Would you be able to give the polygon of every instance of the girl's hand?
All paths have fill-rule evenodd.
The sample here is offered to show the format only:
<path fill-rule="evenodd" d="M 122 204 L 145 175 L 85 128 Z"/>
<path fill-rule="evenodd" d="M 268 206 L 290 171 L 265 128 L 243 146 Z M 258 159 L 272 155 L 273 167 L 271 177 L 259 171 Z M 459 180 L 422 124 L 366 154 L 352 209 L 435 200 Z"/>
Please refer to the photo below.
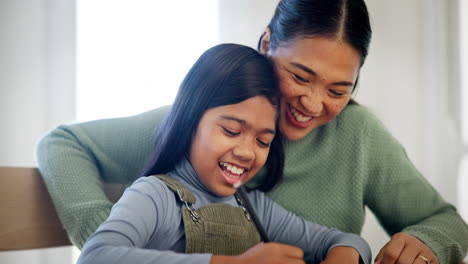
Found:
<path fill-rule="evenodd" d="M 242 254 L 237 256 L 213 256 L 210 263 L 213 264 L 223 263 L 224 264 L 305 264 L 303 257 L 303 253 L 302 249 L 293 246 L 276 243 L 260 243 Z"/>
<path fill-rule="evenodd" d="M 437 264 L 439 263 L 437 258 L 430 248 L 416 238 L 407 234 L 403 233 L 398 233 L 393 235 L 390 241 L 383 247 L 375 258 L 376 264 L 392 264 L 396 263 L 403 264 L 429 264 Z"/>
<path fill-rule="evenodd" d="M 360 258 L 360 256 L 357 250 L 351 247 L 349 247 L 340 246 L 334 248 L 329 251 L 325 259 L 321 264 L 359 264 Z"/>

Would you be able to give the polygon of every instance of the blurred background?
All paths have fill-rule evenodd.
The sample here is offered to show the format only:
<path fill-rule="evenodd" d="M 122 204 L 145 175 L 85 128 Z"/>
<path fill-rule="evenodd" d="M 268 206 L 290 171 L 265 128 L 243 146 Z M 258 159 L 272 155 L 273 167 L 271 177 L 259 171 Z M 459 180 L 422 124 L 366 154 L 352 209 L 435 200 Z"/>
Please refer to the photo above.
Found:
<path fill-rule="evenodd" d="M 244 44 L 255 47 L 259 36 L 268 24 L 278 0 L 175 0 L 171 1 L 147 0 L 0 0 L 0 166 L 36 166 L 34 151 L 38 139 L 59 124 L 137 114 L 172 102 L 182 78 L 201 53 L 217 43 L 231 42 Z M 367 0 L 374 32 L 368 59 L 362 69 L 360 83 L 355 99 L 372 110 L 405 147 L 411 160 L 447 201 L 456 205 L 464 219 L 468 219 L 468 63 L 467 44 L 468 37 L 468 4 L 466 0 Z M 0 253 L 0 263 L 57 264 L 74 263 L 80 251 L 71 247 Z M 372 214 L 368 211 L 363 235 L 371 245 L 374 256 L 389 238 L 379 226 Z"/>

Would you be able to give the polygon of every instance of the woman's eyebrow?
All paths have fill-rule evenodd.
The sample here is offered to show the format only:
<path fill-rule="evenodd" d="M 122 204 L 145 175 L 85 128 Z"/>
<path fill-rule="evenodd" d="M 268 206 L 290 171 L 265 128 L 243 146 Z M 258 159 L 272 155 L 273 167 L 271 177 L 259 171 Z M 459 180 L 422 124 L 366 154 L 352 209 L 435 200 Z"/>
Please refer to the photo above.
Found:
<path fill-rule="evenodd" d="M 337 83 L 332 83 L 332 85 L 341 86 L 354 86 L 354 83 L 350 82 L 335 82 Z"/>
<path fill-rule="evenodd" d="M 235 121 L 241 124 L 242 125 L 247 126 L 251 127 L 250 126 L 247 121 L 233 116 L 223 115 L 222 114 L 221 119 L 233 121 Z M 263 133 L 267 133 L 275 135 L 274 134 L 276 133 L 275 130 L 266 128 L 261 131 Z"/>
<path fill-rule="evenodd" d="M 312 75 L 317 76 L 317 73 L 311 69 L 306 66 L 299 63 L 293 62 L 291 62 L 291 66 L 292 64 L 293 66 L 302 70 Z"/>

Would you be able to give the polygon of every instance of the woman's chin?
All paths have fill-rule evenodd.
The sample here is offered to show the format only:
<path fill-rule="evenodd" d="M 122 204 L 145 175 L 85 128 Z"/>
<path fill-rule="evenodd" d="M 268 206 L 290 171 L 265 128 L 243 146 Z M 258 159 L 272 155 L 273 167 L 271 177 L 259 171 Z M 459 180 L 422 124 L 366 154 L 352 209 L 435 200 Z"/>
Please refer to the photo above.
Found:
<path fill-rule="evenodd" d="M 293 141 L 299 140 L 303 138 L 309 134 L 309 133 L 315 128 L 311 126 L 306 128 L 301 128 L 293 125 L 289 123 L 285 120 L 282 120 L 282 122 L 280 122 L 281 127 L 281 131 L 286 139 Z"/>

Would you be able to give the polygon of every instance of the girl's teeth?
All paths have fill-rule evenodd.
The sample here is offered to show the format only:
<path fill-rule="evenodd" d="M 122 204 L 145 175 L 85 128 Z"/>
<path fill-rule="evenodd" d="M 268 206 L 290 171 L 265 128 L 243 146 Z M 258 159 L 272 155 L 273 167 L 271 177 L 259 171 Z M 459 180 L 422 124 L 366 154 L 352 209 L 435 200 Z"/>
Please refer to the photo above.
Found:
<path fill-rule="evenodd" d="M 234 174 L 241 175 L 245 170 L 246 169 L 240 168 L 239 168 L 230 164 L 224 162 L 220 162 L 220 165 L 224 167 L 228 170 Z"/>

